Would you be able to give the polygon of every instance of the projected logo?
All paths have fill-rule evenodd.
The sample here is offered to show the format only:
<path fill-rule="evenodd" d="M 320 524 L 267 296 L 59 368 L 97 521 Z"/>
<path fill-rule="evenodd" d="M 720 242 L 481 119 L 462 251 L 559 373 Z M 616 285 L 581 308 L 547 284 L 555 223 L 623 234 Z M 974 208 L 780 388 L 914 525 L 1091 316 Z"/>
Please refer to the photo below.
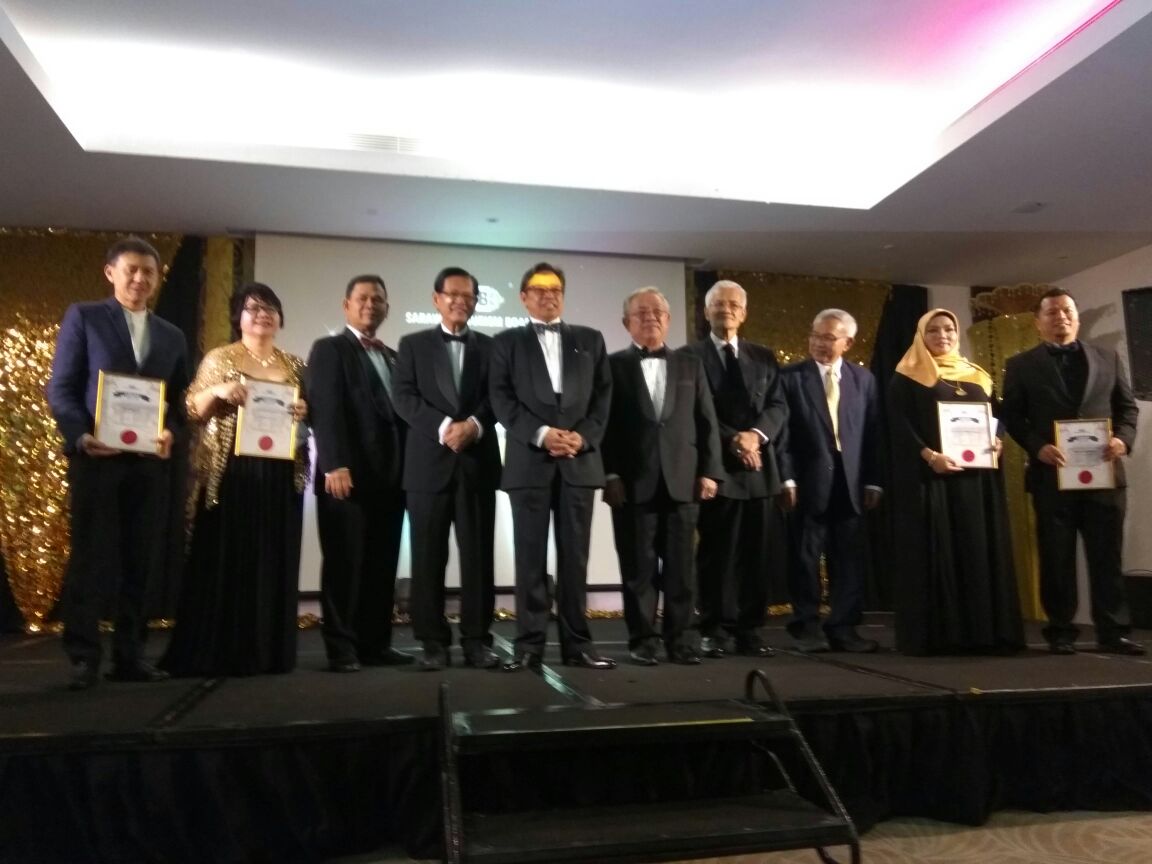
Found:
<path fill-rule="evenodd" d="M 496 311 L 503 305 L 504 299 L 502 295 L 493 287 L 485 285 L 478 285 L 479 296 L 475 311 L 479 314 L 490 314 Z"/>

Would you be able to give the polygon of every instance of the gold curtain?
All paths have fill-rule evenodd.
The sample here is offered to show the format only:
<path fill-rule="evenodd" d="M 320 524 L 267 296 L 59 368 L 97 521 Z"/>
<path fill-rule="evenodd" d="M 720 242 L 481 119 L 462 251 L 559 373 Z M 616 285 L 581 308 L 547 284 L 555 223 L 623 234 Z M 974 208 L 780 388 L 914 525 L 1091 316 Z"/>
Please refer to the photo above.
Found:
<path fill-rule="evenodd" d="M 0 314 L 0 542 L 14 598 L 30 631 L 40 631 L 58 596 L 69 552 L 66 460 L 61 454 L 61 443 L 43 394 L 50 375 L 56 337 L 64 310 L 73 302 L 106 298 L 111 290 L 102 272 L 106 249 L 123 235 L 107 232 L 69 232 L 40 229 L 0 229 L 0 295 L 5 299 Z M 172 258 L 182 239 L 179 235 L 146 235 L 166 261 Z"/>

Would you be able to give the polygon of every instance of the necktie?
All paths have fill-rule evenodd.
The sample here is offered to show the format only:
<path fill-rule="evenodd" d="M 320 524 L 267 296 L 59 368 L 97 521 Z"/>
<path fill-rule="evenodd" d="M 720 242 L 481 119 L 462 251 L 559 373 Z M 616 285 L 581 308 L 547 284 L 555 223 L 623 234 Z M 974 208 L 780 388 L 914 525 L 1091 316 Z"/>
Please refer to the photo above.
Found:
<path fill-rule="evenodd" d="M 840 392 L 839 383 L 836 378 L 833 369 L 829 367 L 825 379 L 825 395 L 831 419 L 836 449 L 841 450 L 839 431 L 838 409 L 840 398 Z"/>
<path fill-rule="evenodd" d="M 383 352 L 385 347 L 384 343 L 380 340 L 372 337 L 360 336 L 360 341 L 362 345 L 366 350 Z"/>
<path fill-rule="evenodd" d="M 559 333 L 560 328 L 560 324 L 556 322 L 546 324 L 534 322 L 532 326 L 537 334 L 543 334 L 547 332 L 555 333 Z"/>
<path fill-rule="evenodd" d="M 641 346 L 637 346 L 638 355 L 643 359 L 666 359 L 667 355 L 667 349 L 665 345 L 655 349 L 649 349 Z"/>
<path fill-rule="evenodd" d="M 724 389 L 737 393 L 746 392 L 746 388 L 734 347 L 731 343 L 724 343 L 723 352 L 725 356 L 724 377 Z"/>
<path fill-rule="evenodd" d="M 466 333 L 456 334 L 449 333 L 441 328 L 441 337 L 446 343 L 455 342 L 462 343 L 466 341 L 467 337 Z"/>

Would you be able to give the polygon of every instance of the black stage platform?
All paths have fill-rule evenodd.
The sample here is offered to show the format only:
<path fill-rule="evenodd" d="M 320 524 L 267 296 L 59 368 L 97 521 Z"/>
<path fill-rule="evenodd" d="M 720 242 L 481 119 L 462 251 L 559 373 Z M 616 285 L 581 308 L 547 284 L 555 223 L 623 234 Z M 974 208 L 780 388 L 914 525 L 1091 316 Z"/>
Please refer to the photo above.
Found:
<path fill-rule="evenodd" d="M 1071 658 L 1047 655 L 1033 627 L 1033 648 L 1015 657 L 906 658 L 891 650 L 890 620 L 876 614 L 863 630 L 885 646 L 877 655 L 800 655 L 790 651 L 781 621 L 768 632 L 778 656 L 764 660 L 730 657 L 696 667 L 628 665 L 622 621 L 591 622 L 601 650 L 622 664 L 610 673 L 562 667 L 551 644 L 543 675 L 458 668 L 430 674 L 413 668 L 370 668 L 352 676 L 327 673 L 318 631 L 301 632 L 299 669 L 290 676 L 99 685 L 89 692 L 67 692 L 65 662 L 55 637 L 6 637 L 0 646 L 0 862 L 304 862 L 399 846 L 418 859 L 440 855 L 437 690 L 447 680 L 455 710 L 522 709 L 554 705 L 671 702 L 741 697 L 746 672 L 761 667 L 788 705 L 861 831 L 888 817 L 912 815 L 979 825 L 995 810 L 1152 810 L 1152 660 L 1096 653 L 1090 640 Z M 496 647 L 506 651 L 515 625 L 501 623 Z M 614 768 L 590 758 L 584 771 L 609 773 Z M 398 628 L 396 646 L 413 649 L 408 630 Z M 165 635 L 157 634 L 149 653 L 160 653 Z"/>

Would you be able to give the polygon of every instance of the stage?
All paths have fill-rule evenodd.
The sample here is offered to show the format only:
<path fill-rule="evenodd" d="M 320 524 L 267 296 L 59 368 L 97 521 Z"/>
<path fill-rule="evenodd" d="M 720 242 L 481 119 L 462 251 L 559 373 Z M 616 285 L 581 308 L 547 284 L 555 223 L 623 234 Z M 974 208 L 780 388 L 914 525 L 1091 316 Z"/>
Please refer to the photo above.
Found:
<path fill-rule="evenodd" d="M 994 810 L 1152 810 L 1152 660 L 1096 653 L 1088 630 L 1075 657 L 1050 656 L 1033 626 L 1030 650 L 1014 657 L 907 658 L 893 652 L 889 617 L 872 614 L 862 632 L 884 646 L 874 655 L 829 654 L 806 656 L 791 652 L 780 620 L 767 633 L 778 654 L 769 659 L 730 657 L 694 667 L 630 665 L 621 620 L 591 622 L 600 650 L 621 664 L 609 673 L 563 667 L 552 644 L 542 674 L 483 671 L 456 666 L 437 674 L 411 668 L 371 668 L 347 676 L 327 672 L 318 630 L 301 631 L 298 670 L 290 675 L 247 679 L 176 680 L 153 684 L 101 684 L 86 693 L 66 691 L 67 669 L 57 637 L 5 637 L 0 646 L 0 860 L 7 862 L 308 862 L 399 846 L 414 858 L 440 855 L 439 684 L 448 681 L 452 708 L 465 711 L 740 698 L 748 670 L 762 668 L 787 703 L 860 831 L 890 816 L 917 816 L 978 825 Z M 506 654 L 514 624 L 497 625 L 497 649 Z M 589 758 L 580 770 L 609 773 L 614 766 Z M 397 628 L 396 646 L 415 651 L 407 628 Z M 164 632 L 149 641 L 149 655 L 162 651 Z"/>

